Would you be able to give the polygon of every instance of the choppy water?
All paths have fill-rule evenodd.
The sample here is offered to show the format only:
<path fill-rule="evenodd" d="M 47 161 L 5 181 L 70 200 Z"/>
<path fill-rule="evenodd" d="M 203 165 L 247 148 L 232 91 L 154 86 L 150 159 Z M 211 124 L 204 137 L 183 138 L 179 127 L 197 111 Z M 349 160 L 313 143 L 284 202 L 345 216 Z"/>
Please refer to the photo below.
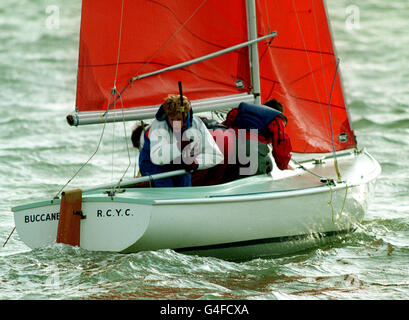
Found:
<path fill-rule="evenodd" d="M 5 248 L 0 248 L 0 299 L 409 299 L 409 293 L 409 75 L 409 43 L 408 26 L 409 1 L 405 0 L 383 1 L 327 0 L 341 66 L 346 95 L 358 142 L 377 158 L 383 169 L 368 214 L 356 233 L 346 239 L 306 253 L 275 259 L 257 259 L 249 262 L 235 263 L 216 259 L 182 255 L 169 250 L 126 255 L 88 252 L 58 244 L 41 250 L 28 250 L 15 232 Z M 101 133 L 101 126 L 69 128 L 64 117 L 72 111 L 75 100 L 76 72 L 80 16 L 80 1 L 44 0 L 1 0 L 0 7 L 0 237 L 2 244 L 14 226 L 11 207 L 53 195 L 93 153 Z M 91 185 L 118 179 L 128 165 L 123 126 L 107 126 L 102 149 L 70 186 Z M 60 17 L 59 26 L 48 19 L 57 7 Z M 352 19 L 354 13 L 359 13 L 359 22 Z M 113 160 L 122 166 L 112 168 Z M 128 131 L 133 124 L 127 124 Z"/>

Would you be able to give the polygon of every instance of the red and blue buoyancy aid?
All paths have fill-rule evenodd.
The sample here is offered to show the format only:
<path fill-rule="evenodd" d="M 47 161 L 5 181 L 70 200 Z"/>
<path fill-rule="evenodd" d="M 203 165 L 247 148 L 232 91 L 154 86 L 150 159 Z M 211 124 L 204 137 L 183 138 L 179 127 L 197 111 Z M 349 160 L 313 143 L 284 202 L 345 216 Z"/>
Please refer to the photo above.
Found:
<path fill-rule="evenodd" d="M 269 128 L 270 123 L 277 117 L 280 117 L 286 121 L 286 117 L 279 111 L 269 107 L 260 105 L 256 105 L 244 102 L 243 102 L 238 106 L 238 110 L 233 125 L 233 127 L 246 130 L 255 129 L 259 130 L 258 134 L 263 136 L 266 140 L 270 140 L 272 137 Z"/>
<path fill-rule="evenodd" d="M 273 151 L 272 154 L 279 169 L 282 170 L 286 169 L 291 158 L 291 153 L 292 149 L 291 142 L 288 136 L 284 131 L 285 123 L 287 122 L 287 118 L 280 112 L 272 108 L 265 106 L 255 105 L 243 102 L 238 107 L 231 110 L 227 116 L 224 124 L 235 129 L 246 129 L 247 131 L 246 135 L 247 139 L 257 139 L 259 143 L 266 144 L 272 143 L 273 147 Z M 258 131 L 257 138 L 250 134 L 249 129 L 257 129 Z"/>

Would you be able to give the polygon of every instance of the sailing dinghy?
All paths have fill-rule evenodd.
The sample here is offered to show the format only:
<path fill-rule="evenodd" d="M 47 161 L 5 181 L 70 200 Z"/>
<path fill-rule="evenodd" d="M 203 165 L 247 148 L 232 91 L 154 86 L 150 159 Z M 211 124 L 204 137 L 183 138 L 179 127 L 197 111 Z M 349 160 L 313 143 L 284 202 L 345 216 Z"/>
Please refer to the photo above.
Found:
<path fill-rule="evenodd" d="M 310 247 L 323 239 L 352 232 L 363 218 L 378 175 L 381 169 L 377 161 L 364 150 L 359 148 L 353 131 L 344 98 L 337 58 L 334 50 L 324 0 L 183 0 L 100 0 L 83 2 L 79 52 L 76 109 L 67 119 L 72 126 L 152 119 L 166 94 L 173 93 L 179 80 L 183 82 L 184 94 L 191 100 L 194 113 L 229 110 L 244 102 L 259 104 L 274 97 L 283 104 L 288 121 L 287 130 L 293 146 L 292 170 L 280 171 L 276 166 L 270 174 L 252 176 L 218 185 L 174 188 L 150 188 L 148 180 L 185 173 L 181 170 L 154 176 L 123 180 L 117 183 L 66 191 L 53 198 L 12 208 L 19 238 L 32 249 L 62 242 L 89 250 L 127 253 L 170 248 L 183 253 L 205 255 L 235 260 L 287 254 Z"/>

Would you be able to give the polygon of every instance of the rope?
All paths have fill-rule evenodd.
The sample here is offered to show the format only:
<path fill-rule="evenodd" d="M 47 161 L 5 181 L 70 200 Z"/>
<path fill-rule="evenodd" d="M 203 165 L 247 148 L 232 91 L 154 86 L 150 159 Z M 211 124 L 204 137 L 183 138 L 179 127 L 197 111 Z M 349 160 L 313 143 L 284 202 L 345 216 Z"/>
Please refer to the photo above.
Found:
<path fill-rule="evenodd" d="M 122 0 L 121 9 L 121 13 L 119 29 L 118 48 L 117 53 L 117 57 L 116 70 L 115 72 L 113 88 L 111 92 L 111 95 L 116 95 L 117 93 L 116 85 L 117 83 L 117 79 L 119 67 L 120 55 L 121 50 L 122 30 L 123 22 L 124 4 L 124 0 Z M 113 130 L 112 143 L 111 164 L 111 184 L 113 180 L 114 165 L 115 145 L 115 138 L 116 118 L 114 119 Z M 116 101 L 114 101 L 113 106 L 115 110 L 116 108 Z"/>
<path fill-rule="evenodd" d="M 124 129 L 124 133 L 127 151 L 128 157 L 128 165 L 124 172 L 122 176 L 119 180 L 117 186 L 116 185 L 113 189 L 113 191 L 120 188 L 120 185 L 124 178 L 130 167 L 132 162 L 131 159 L 130 151 L 128 141 L 128 137 L 125 123 L 124 114 L 124 107 L 122 97 L 120 99 L 121 103 L 122 119 L 122 121 Z"/>
<path fill-rule="evenodd" d="M 334 220 L 334 208 L 332 203 L 333 197 L 333 191 L 331 187 L 331 185 L 329 185 L 330 191 L 330 196 L 331 194 L 330 200 L 327 204 L 331 206 L 332 216 L 332 222 L 335 224 L 337 224 L 339 221 L 342 215 L 343 210 L 345 206 L 348 190 L 348 185 L 346 185 L 344 198 L 343 201 L 341 209 L 338 215 L 338 219 Z"/>
<path fill-rule="evenodd" d="M 16 228 L 17 227 L 14 227 L 9 235 L 3 245 L 3 247 L 5 247 L 8 241 L 14 232 Z"/>
<path fill-rule="evenodd" d="M 334 164 L 338 179 L 339 180 L 341 180 L 341 175 L 339 171 L 336 155 L 336 152 L 334 138 L 332 123 L 331 114 L 331 101 L 333 90 L 340 61 L 340 59 L 337 59 L 337 61 L 335 73 L 331 88 L 330 95 L 330 97 L 328 107 L 328 111 L 330 124 L 331 136 L 331 140 L 333 149 L 334 159 Z"/>
<path fill-rule="evenodd" d="M 343 201 L 342 206 L 339 213 L 337 215 L 338 219 L 334 219 L 334 208 L 332 203 L 333 199 L 333 191 L 332 186 L 336 185 L 335 184 L 334 180 L 330 178 L 328 178 L 321 176 L 310 170 L 306 168 L 297 161 L 293 159 L 292 160 L 293 162 L 297 164 L 300 168 L 314 176 L 320 178 L 320 182 L 324 183 L 329 187 L 330 191 L 330 200 L 328 201 L 328 205 L 330 205 L 331 209 L 331 217 L 333 224 L 337 224 L 340 219 L 345 206 L 348 190 L 348 186 L 346 183 L 346 189 Z"/>
<path fill-rule="evenodd" d="M 306 168 L 300 163 L 297 161 L 293 159 L 290 159 L 294 162 L 302 169 L 307 172 L 319 178 L 320 178 L 321 183 L 324 179 L 327 181 L 331 180 L 333 179 L 329 179 L 319 175 L 310 170 Z"/>
<path fill-rule="evenodd" d="M 266 15 L 267 19 L 268 31 L 268 33 L 271 33 L 271 29 L 270 20 L 269 13 L 268 9 L 267 0 L 264 1 Z"/>
<path fill-rule="evenodd" d="M 333 149 L 334 157 L 334 164 L 338 179 L 341 180 L 341 175 L 339 171 L 335 148 L 334 136 L 330 109 L 333 91 L 334 86 L 338 70 L 340 60 L 338 58 L 337 61 L 336 68 L 330 92 L 328 106 L 329 124 L 330 128 L 331 140 Z M 314 74 L 313 73 L 310 59 L 306 49 L 305 41 L 298 16 L 294 0 L 292 0 L 293 5 L 298 25 L 307 59 L 310 69 L 313 80 L 314 86 L 318 100 L 322 104 L 318 91 Z M 317 24 L 314 5 L 312 0 L 312 6 L 315 26 L 319 50 L 321 53 L 321 48 L 319 30 Z M 320 59 L 322 71 L 324 69 L 323 64 L 322 55 L 320 52 Z M 326 124 L 326 120 L 322 113 L 322 109 L 320 107 L 322 118 Z M 324 78 L 326 84 L 326 79 L 325 72 L 323 72 Z M 325 94 L 327 98 L 327 93 L 325 90 Z"/>
<path fill-rule="evenodd" d="M 121 46 L 122 30 L 123 20 L 124 4 L 124 0 L 122 0 L 121 15 L 120 23 L 119 38 L 118 45 L 117 60 L 116 71 L 114 81 L 114 88 L 116 92 L 116 86 L 118 71 L 119 67 L 120 53 Z"/>
<path fill-rule="evenodd" d="M 314 1 L 311 1 L 313 15 L 316 32 L 318 47 L 318 49 L 320 53 L 320 62 L 324 80 L 325 85 L 327 83 L 326 74 L 324 71 L 324 65 L 322 56 L 324 56 L 321 53 L 321 45 L 319 29 L 318 27 L 316 14 L 314 5 Z M 328 99 L 328 97 L 327 90 L 325 90 L 325 97 L 327 101 Z"/>
<path fill-rule="evenodd" d="M 115 147 L 115 136 L 116 122 L 116 118 L 115 116 L 114 121 L 112 127 L 112 143 L 111 160 L 111 184 L 113 183 L 114 169 L 114 165 Z M 116 103 L 113 108 L 116 109 Z"/>
<path fill-rule="evenodd" d="M 93 154 L 89 157 L 89 158 L 77 171 L 64 185 L 57 193 L 54 197 L 53 199 L 58 199 L 60 194 L 64 189 L 79 173 L 91 160 L 97 153 L 100 147 L 105 130 L 106 124 L 106 122 L 105 121 L 102 130 L 97 147 Z"/>
<path fill-rule="evenodd" d="M 119 67 L 121 48 L 122 32 L 124 9 L 124 0 L 122 0 L 121 13 L 120 26 L 118 43 L 118 47 L 116 69 L 113 87 L 111 94 L 111 96 L 116 95 L 118 96 L 114 101 L 112 105 L 116 110 L 116 103 L 119 97 L 121 104 L 122 120 L 124 127 L 124 133 L 126 144 L 128 156 L 128 165 L 124 172 L 122 176 L 119 180 L 117 185 L 112 188 L 112 192 L 115 193 L 115 190 L 120 188 L 120 184 L 125 176 L 131 164 L 131 160 L 128 142 L 128 137 L 125 124 L 124 110 L 124 106 L 122 98 L 122 92 L 118 93 L 116 86 Z M 111 174 L 111 183 L 113 180 L 114 169 L 115 141 L 116 119 L 115 117 L 113 128 L 113 142 Z M 107 113 L 105 111 L 104 115 Z"/>
<path fill-rule="evenodd" d="M 337 59 L 336 69 L 331 88 L 330 93 L 328 105 L 329 124 L 330 128 L 331 140 L 333 149 L 334 157 L 334 164 L 338 179 L 341 180 L 341 175 L 339 171 L 336 155 L 334 137 L 330 108 L 333 90 L 337 74 L 339 65 L 339 59 Z M 292 0 L 293 5 L 295 14 L 297 19 L 298 26 L 306 55 L 310 70 L 313 81 L 314 87 L 319 103 L 322 104 L 319 94 L 314 74 L 313 73 L 311 62 L 308 54 L 306 50 L 306 46 L 305 41 L 299 19 L 297 12 L 296 6 L 294 0 Z M 313 8 L 315 28 L 318 41 L 319 51 L 321 47 L 319 39 L 319 33 L 316 20 L 315 11 L 314 5 L 312 4 Z M 321 52 L 320 54 L 321 67 L 323 70 L 323 64 Z M 322 109 L 320 108 L 322 118 L 326 124 L 326 120 L 322 113 Z M 325 71 L 324 74 L 324 80 L 325 78 Z"/>

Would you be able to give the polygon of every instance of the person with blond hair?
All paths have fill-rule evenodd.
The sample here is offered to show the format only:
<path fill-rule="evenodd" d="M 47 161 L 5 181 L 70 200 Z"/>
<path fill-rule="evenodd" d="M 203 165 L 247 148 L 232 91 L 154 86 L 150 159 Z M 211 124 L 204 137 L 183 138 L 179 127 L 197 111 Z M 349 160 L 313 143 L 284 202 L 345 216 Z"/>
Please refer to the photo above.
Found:
<path fill-rule="evenodd" d="M 192 186 L 191 173 L 195 171 L 210 168 L 222 162 L 224 158 L 221 152 L 210 133 L 200 118 L 194 115 L 191 106 L 190 102 L 186 97 L 175 94 L 172 94 L 167 96 L 157 112 L 149 128 L 144 133 L 143 145 L 140 151 L 139 160 L 139 168 L 142 176 L 146 176 L 181 169 L 186 169 L 186 174 L 169 178 L 154 180 L 152 183 L 154 187 L 173 187 Z"/>

